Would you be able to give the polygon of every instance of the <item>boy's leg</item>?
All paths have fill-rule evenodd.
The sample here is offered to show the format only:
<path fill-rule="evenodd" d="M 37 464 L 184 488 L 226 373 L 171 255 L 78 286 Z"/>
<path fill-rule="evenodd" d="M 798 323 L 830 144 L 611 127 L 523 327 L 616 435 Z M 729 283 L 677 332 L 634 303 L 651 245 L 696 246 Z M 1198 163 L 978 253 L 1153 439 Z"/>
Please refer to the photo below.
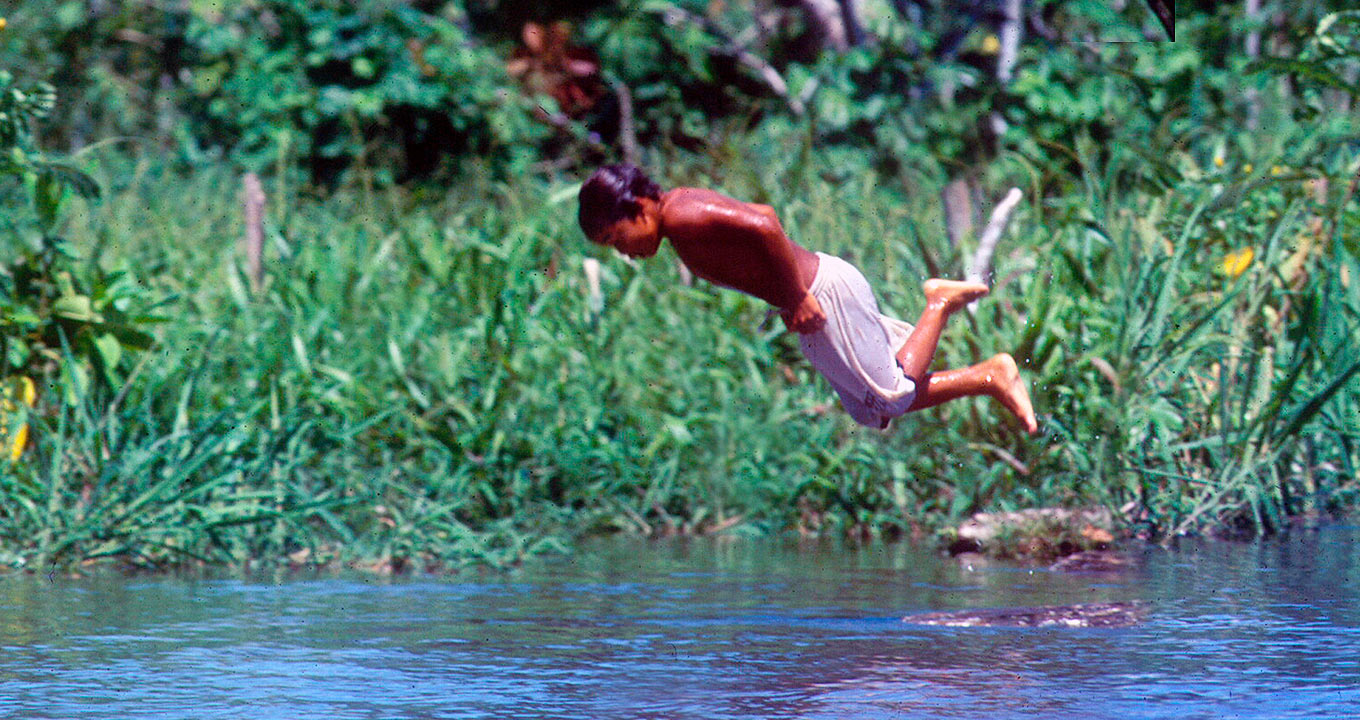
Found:
<path fill-rule="evenodd" d="M 1038 428 L 1029 395 L 1013 358 L 1008 354 L 999 354 L 984 362 L 964 368 L 928 373 L 918 385 L 917 393 L 909 412 L 931 407 L 950 400 L 968 396 L 986 395 L 996 399 L 1022 422 L 1029 433 L 1036 433 Z"/>
<path fill-rule="evenodd" d="M 1008 354 L 1001 354 L 981 363 L 965 368 L 930 373 L 929 369 L 945 322 L 949 315 L 989 292 L 984 284 L 932 279 L 923 284 L 927 305 L 913 331 L 895 355 L 906 375 L 916 381 L 917 393 L 909 412 L 931 407 L 956 398 L 983 395 L 995 398 L 1021 421 L 1029 433 L 1037 433 L 1037 424 L 1029 395 L 1013 358 Z"/>
<path fill-rule="evenodd" d="M 988 292 L 988 287 L 984 284 L 935 279 L 925 281 L 923 287 L 927 304 L 912 332 L 896 354 L 897 361 L 907 376 L 918 382 L 918 386 L 923 385 L 921 381 L 927 373 L 935 352 L 940 334 L 949 315 Z"/>

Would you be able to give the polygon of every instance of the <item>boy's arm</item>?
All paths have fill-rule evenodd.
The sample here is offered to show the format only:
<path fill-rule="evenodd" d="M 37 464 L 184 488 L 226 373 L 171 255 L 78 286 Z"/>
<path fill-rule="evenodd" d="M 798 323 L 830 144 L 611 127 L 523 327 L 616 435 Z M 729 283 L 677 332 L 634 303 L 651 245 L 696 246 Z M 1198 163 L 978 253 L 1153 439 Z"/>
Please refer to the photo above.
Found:
<path fill-rule="evenodd" d="M 787 312 L 795 309 L 803 300 L 807 293 L 803 285 L 793 248 L 777 217 L 771 209 L 768 214 L 760 211 L 760 218 L 753 223 L 753 229 L 767 256 L 772 264 L 774 287 L 770 289 L 776 294 L 776 305 Z"/>
<path fill-rule="evenodd" d="M 825 313 L 820 304 L 812 294 L 807 293 L 798 306 L 790 310 L 782 310 L 780 314 L 788 330 L 802 334 L 815 333 L 824 327 L 826 319 Z"/>
<path fill-rule="evenodd" d="M 816 298 L 804 289 L 797 261 L 790 242 L 773 208 L 765 204 L 748 203 L 747 205 L 768 219 L 774 225 L 773 229 L 763 228 L 763 241 L 780 267 L 779 275 L 785 280 L 792 279 L 792 287 L 785 289 L 786 297 L 798 299 L 790 304 L 780 304 L 782 320 L 790 331 L 801 333 L 812 333 L 821 329 L 825 322 L 825 314 Z"/>

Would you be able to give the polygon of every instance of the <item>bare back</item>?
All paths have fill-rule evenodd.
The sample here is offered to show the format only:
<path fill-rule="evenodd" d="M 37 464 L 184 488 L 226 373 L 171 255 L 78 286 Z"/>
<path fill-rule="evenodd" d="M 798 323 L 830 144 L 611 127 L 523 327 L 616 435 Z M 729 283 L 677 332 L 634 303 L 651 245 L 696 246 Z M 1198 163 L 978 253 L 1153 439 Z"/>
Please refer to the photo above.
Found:
<path fill-rule="evenodd" d="M 677 254 L 695 274 L 711 282 L 756 296 L 780 308 L 793 307 L 801 301 L 816 274 L 818 257 L 788 238 L 772 209 L 767 206 L 741 202 L 710 190 L 694 188 L 677 188 L 666 193 L 661 200 L 661 233 L 669 239 Z"/>

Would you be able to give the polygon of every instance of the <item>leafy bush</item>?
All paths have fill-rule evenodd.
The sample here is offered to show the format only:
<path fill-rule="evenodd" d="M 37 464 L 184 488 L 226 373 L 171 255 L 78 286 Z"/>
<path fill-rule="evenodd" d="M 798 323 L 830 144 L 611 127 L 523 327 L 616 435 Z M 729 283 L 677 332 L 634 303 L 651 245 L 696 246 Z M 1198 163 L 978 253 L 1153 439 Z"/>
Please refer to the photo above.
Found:
<path fill-rule="evenodd" d="M 145 350 L 153 340 L 141 327 L 154 319 L 141 313 L 147 303 L 135 280 L 125 271 L 105 273 L 95 264 L 82 263 L 59 233 L 59 213 L 72 191 L 88 200 L 97 197 L 100 189 L 93 179 L 68 163 L 52 160 L 34 146 L 30 124 L 50 112 L 56 94 L 49 85 L 17 86 L 9 73 L 0 70 L 0 194 L 9 208 L 8 223 L 0 240 L 9 252 L 0 269 L 0 355 L 5 376 L 50 377 L 58 367 L 65 373 L 65 397 L 71 403 L 94 386 L 117 387 L 124 349 Z M 26 188 L 27 203 L 17 198 L 16 186 Z M 25 203 L 31 211 L 30 221 L 23 223 Z"/>
<path fill-rule="evenodd" d="M 27 78 L 55 82 L 68 97 L 50 134 L 57 141 L 81 147 L 95 137 L 137 138 L 145 148 L 175 149 L 189 162 L 202 163 L 225 151 L 250 168 L 305 166 L 317 180 L 332 182 L 340 171 L 357 163 L 389 179 L 421 174 L 476 156 L 511 171 L 525 169 L 551 131 L 530 113 L 540 99 L 522 97 L 504 68 L 509 52 L 470 32 L 462 1 L 418 5 L 398 0 L 270 0 L 222 5 L 197 3 L 171 4 L 121 0 L 90 8 L 81 0 L 61 0 L 45 11 L 32 4 L 13 13 L 0 40 L 0 62 L 13 67 L 56 68 L 50 75 Z"/>
<path fill-rule="evenodd" d="M 317 179 L 329 179 L 352 162 L 376 167 L 388 173 L 423 174 L 461 156 L 475 156 L 505 162 L 522 170 L 533 157 L 536 144 L 550 133 L 527 112 L 534 105 L 515 91 L 504 65 L 505 58 L 467 32 L 458 3 L 446 3 L 441 14 L 431 14 L 394 0 L 341 1 L 271 0 L 191 13 L 184 36 L 193 65 L 187 72 L 200 141 L 235 148 L 246 165 L 260 166 L 295 157 L 305 159 Z"/>

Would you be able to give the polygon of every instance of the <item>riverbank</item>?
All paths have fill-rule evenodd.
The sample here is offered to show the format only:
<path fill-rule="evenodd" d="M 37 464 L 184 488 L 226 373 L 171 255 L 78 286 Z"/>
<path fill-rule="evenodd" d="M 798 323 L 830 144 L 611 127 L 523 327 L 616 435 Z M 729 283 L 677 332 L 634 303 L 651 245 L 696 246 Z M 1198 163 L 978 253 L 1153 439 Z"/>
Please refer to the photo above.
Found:
<path fill-rule="evenodd" d="M 586 243 L 574 225 L 574 177 L 527 177 L 509 182 L 475 175 L 443 193 L 353 187 L 320 199 L 279 179 L 269 179 L 262 272 L 256 285 L 238 239 L 245 235 L 236 175 L 209 167 L 185 174 L 147 162 L 109 157 L 99 167 L 102 201 L 74 200 L 63 228 L 86 281 L 108 302 L 144 308 L 154 346 L 124 355 L 102 385 L 81 380 L 59 353 L 35 375 L 36 405 L 23 414 L 29 437 L 17 459 L 0 467 L 0 562 L 13 567 L 70 567 L 109 559 L 141 565 L 278 563 L 326 557 L 342 563 L 507 564 L 598 532 L 931 536 L 976 512 L 1053 506 L 1123 508 L 1120 531 L 1158 538 L 1229 526 L 1270 533 L 1300 515 L 1352 507 L 1357 493 L 1355 361 L 1349 351 L 1360 310 L 1353 222 L 1333 223 L 1358 161 L 1352 153 L 1319 151 L 1306 165 L 1261 173 L 1185 152 L 1183 178 L 1167 191 L 1147 193 L 1116 182 L 1119 166 L 1089 168 L 1085 190 L 1023 201 L 996 256 L 994 292 L 945 332 L 937 364 L 958 367 L 1002 351 L 1014 353 L 1032 389 L 1043 432 L 1030 439 L 993 404 L 970 400 L 907 416 L 886 434 L 855 427 L 759 301 L 688 280 L 670 255 L 630 264 Z M 957 275 L 971 254 L 945 233 L 935 185 L 896 185 L 833 175 L 834 168 L 743 167 L 734 159 L 720 190 L 773 204 L 790 234 L 813 248 L 847 256 L 865 270 L 886 313 L 909 318 L 920 311 L 920 283 L 932 274 Z M 700 177 L 701 167 L 679 165 L 663 181 Z M 587 257 L 602 262 L 598 289 L 581 269 Z M 752 138 L 764 148 L 797 138 Z"/>

